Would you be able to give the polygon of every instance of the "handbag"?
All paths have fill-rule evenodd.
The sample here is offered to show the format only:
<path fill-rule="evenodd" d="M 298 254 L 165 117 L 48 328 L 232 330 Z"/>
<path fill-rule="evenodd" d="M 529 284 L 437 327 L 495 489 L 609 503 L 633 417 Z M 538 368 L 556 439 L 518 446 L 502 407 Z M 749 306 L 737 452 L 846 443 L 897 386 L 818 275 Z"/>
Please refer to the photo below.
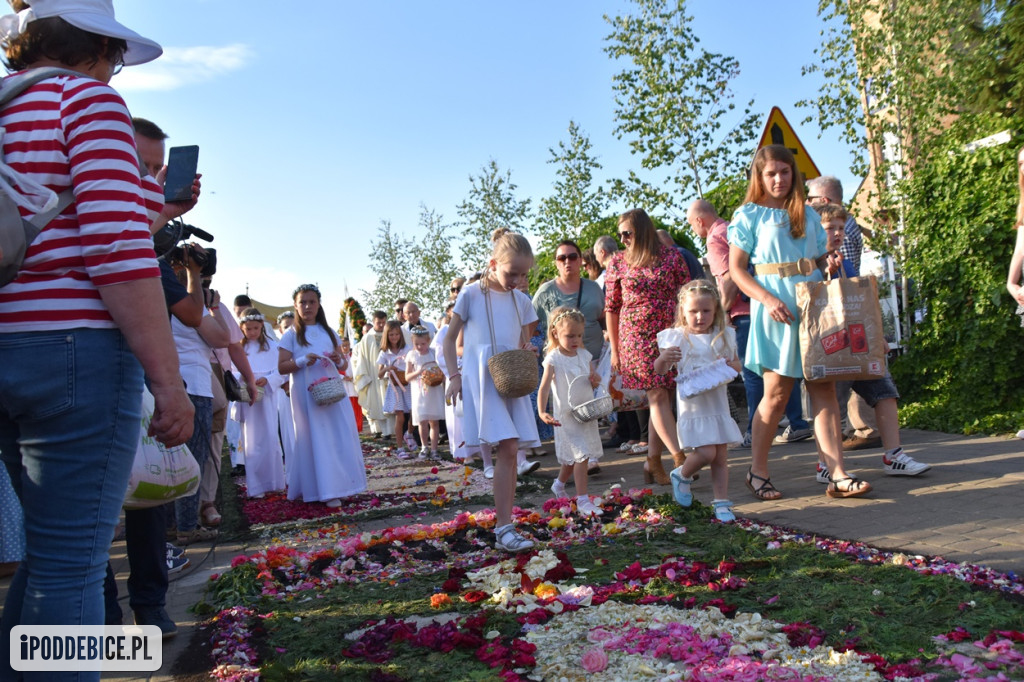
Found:
<path fill-rule="evenodd" d="M 521 348 L 493 354 L 488 360 L 488 370 L 497 391 L 501 397 L 511 399 L 527 396 L 537 388 L 539 381 L 539 374 L 536 354 L 531 350 Z M 496 347 L 490 299 L 490 287 L 483 290 L 492 350 Z M 510 292 L 520 331 L 520 346 L 524 343 L 521 320 L 514 292 Z"/>
<path fill-rule="evenodd" d="M 235 402 L 243 402 L 248 403 L 249 399 L 248 390 L 244 385 L 240 384 L 230 371 L 224 373 L 224 389 L 227 400 Z"/>
<path fill-rule="evenodd" d="M 170 501 L 193 494 L 199 487 L 201 472 L 198 462 L 185 444 L 168 448 L 147 434 L 155 407 L 155 401 L 148 389 L 144 389 L 142 397 L 142 419 L 140 436 L 123 505 L 127 509 L 140 509 L 158 506 Z"/>
<path fill-rule="evenodd" d="M 888 345 L 884 337 L 876 277 L 872 276 L 848 278 L 842 275 L 837 278 L 814 282 L 801 282 L 796 284 L 796 299 L 800 314 L 799 333 L 804 378 L 808 381 L 848 381 L 877 379 L 885 376 Z"/>

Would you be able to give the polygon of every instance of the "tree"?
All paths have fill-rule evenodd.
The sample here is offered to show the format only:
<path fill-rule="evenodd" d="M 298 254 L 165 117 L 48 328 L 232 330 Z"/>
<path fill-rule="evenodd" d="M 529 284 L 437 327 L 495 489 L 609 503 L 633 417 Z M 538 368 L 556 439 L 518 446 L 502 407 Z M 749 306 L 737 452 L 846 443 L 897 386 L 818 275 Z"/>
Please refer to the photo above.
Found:
<path fill-rule="evenodd" d="M 633 0 L 638 14 L 604 18 L 614 27 L 604 51 L 613 58 L 625 60 L 630 64 L 613 78 L 618 138 L 629 137 L 632 153 L 640 155 L 643 169 L 667 172 L 660 190 L 649 185 L 635 173 L 613 185 L 616 193 L 640 200 L 660 200 L 643 206 L 651 213 L 661 205 L 679 221 L 689 199 L 703 196 L 709 189 L 729 177 L 740 175 L 752 156 L 759 119 L 751 113 L 752 99 L 739 111 L 729 84 L 739 73 L 739 63 L 735 58 L 698 49 L 699 40 L 685 11 L 685 0 Z"/>
<path fill-rule="evenodd" d="M 519 200 L 514 193 L 518 186 L 511 181 L 511 170 L 501 172 L 496 161 L 492 158 L 488 164 L 482 167 L 479 176 L 469 176 L 471 187 L 467 198 L 457 206 L 457 212 L 462 220 L 458 224 L 466 228 L 464 240 L 460 247 L 463 268 L 467 270 L 478 270 L 483 268 L 492 253 L 491 236 L 495 229 L 503 226 L 523 233 L 525 224 L 530 218 L 530 199 Z"/>
<path fill-rule="evenodd" d="M 554 194 L 541 200 L 538 209 L 535 225 L 540 241 L 538 264 L 551 260 L 556 244 L 565 238 L 578 240 L 587 227 L 601 220 L 609 202 L 608 196 L 600 186 L 593 188 L 593 173 L 601 168 L 601 164 L 590 154 L 591 144 L 587 135 L 581 131 L 574 121 L 570 121 L 568 142 L 559 141 L 557 150 L 549 148 L 550 157 L 549 163 L 558 164 L 554 186 Z"/>
<path fill-rule="evenodd" d="M 424 313 L 424 317 L 441 314 L 448 300 L 451 280 L 459 274 L 452 260 L 452 238 L 449 233 L 451 225 L 445 224 L 441 215 L 421 204 L 418 234 L 422 235 L 419 241 L 412 247 L 412 278 L 415 284 L 414 288 L 416 292 L 411 298 L 417 301 Z"/>
<path fill-rule="evenodd" d="M 855 155 L 850 169 L 859 174 L 872 170 L 871 214 L 858 216 L 878 226 L 875 247 L 893 251 L 903 276 L 914 284 L 920 298 L 911 305 L 924 313 L 904 351 L 891 370 L 904 397 L 900 415 L 906 425 L 970 432 L 1016 429 L 1024 415 L 1024 350 L 1013 304 L 1004 287 L 1005 272 L 1013 246 L 1012 223 L 1014 211 L 1015 155 L 1021 144 L 1024 116 L 1018 103 L 1007 105 L 1020 82 L 1013 82 L 1021 66 L 1008 61 L 1022 52 L 1020 4 L 1017 0 L 928 0 L 924 2 L 822 0 L 818 9 L 826 24 L 817 63 L 803 71 L 822 75 L 823 85 L 817 97 L 797 105 L 810 108 L 821 129 L 837 128 Z M 1014 132 L 1010 144 L 970 151 L 968 143 L 1007 129 Z"/>
<path fill-rule="evenodd" d="M 375 273 L 377 280 L 371 291 L 362 290 L 362 298 L 369 303 L 369 309 L 390 311 L 394 301 L 400 298 L 415 298 L 416 292 L 413 286 L 414 278 L 410 277 L 414 263 L 413 255 L 414 241 L 393 232 L 390 221 L 382 220 L 378 232 L 378 239 L 371 243 L 371 251 L 369 257 L 370 269 Z"/>

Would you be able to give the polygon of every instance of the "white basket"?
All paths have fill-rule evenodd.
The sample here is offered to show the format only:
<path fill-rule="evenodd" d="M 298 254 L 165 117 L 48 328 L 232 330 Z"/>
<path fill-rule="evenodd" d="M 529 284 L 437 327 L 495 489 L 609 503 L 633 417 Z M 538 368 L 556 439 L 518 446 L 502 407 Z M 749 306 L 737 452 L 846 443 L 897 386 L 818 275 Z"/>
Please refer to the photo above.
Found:
<path fill-rule="evenodd" d="M 317 404 L 321 406 L 332 405 L 348 395 L 343 380 L 339 377 L 332 377 L 325 381 L 307 387 Z"/>
<path fill-rule="evenodd" d="M 585 423 L 605 417 L 613 411 L 613 402 L 611 396 L 606 393 L 600 396 L 578 404 L 573 404 L 574 385 L 581 379 L 586 380 L 589 389 L 589 376 L 581 374 L 570 381 L 568 396 L 572 415 L 577 422 Z"/>

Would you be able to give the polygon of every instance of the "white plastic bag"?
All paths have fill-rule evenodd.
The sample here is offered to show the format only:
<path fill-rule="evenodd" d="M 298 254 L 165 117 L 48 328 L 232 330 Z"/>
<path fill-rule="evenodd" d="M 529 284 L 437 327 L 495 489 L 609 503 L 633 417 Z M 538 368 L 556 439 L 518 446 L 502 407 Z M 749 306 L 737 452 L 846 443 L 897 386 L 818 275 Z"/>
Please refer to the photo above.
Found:
<path fill-rule="evenodd" d="M 594 395 L 599 398 L 598 392 L 604 389 L 611 396 L 614 411 L 621 412 L 648 408 L 648 400 L 645 390 L 623 389 L 620 375 L 612 370 L 610 358 L 610 345 L 606 343 L 604 347 L 596 370 L 601 379 L 601 383 Z"/>
<path fill-rule="evenodd" d="M 167 448 L 147 434 L 155 406 L 154 398 L 148 390 L 143 390 L 142 423 L 139 443 L 132 468 L 124 504 L 126 509 L 139 509 L 153 507 L 194 493 L 200 485 L 201 471 L 198 463 L 185 445 Z"/>

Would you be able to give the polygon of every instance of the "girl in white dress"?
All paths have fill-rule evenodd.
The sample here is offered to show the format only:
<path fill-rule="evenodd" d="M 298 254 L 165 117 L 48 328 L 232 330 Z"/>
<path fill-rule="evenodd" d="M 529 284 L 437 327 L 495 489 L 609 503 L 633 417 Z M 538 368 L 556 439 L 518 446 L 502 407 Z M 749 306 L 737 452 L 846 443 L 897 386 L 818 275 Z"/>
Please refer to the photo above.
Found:
<path fill-rule="evenodd" d="M 529 395 L 509 400 L 499 395 L 488 370 L 488 359 L 496 353 L 519 348 L 533 349 L 529 341 L 537 317 L 528 296 L 516 288 L 522 278 L 526 277 L 533 264 L 532 248 L 524 236 L 500 227 L 492 236 L 493 250 L 486 272 L 478 284 L 465 287 L 456 302 L 444 346 L 445 361 L 450 369 L 457 366 L 456 343 L 460 330 L 464 330 L 463 371 L 451 373 L 446 398 L 460 400 L 465 391 L 463 423 L 465 442 L 470 449 L 485 444 L 496 446 L 496 462 L 493 481 L 496 521 L 496 547 L 513 553 L 529 549 L 535 544 L 517 532 L 512 522 L 512 509 L 517 478 L 516 455 L 520 442 L 531 443 L 539 439 Z"/>
<path fill-rule="evenodd" d="M 394 414 L 397 449 L 395 453 L 401 460 L 415 456 L 413 452 L 408 451 L 401 445 L 402 437 L 405 432 L 405 414 L 411 412 L 411 392 L 407 383 L 403 385 L 399 372 L 405 373 L 406 345 L 401 325 L 398 320 L 390 320 L 386 323 L 381 342 L 381 349 L 377 358 L 378 378 L 387 378 L 388 383 L 383 405 L 383 413 Z"/>
<path fill-rule="evenodd" d="M 327 405 L 318 405 L 308 389 L 312 382 L 325 377 L 336 376 L 348 366 L 341 353 L 337 337 L 328 324 L 320 302 L 320 290 L 313 284 L 304 284 L 295 290 L 293 297 L 296 313 L 295 325 L 282 336 L 279 349 L 278 370 L 282 375 L 293 374 L 290 394 L 295 433 L 295 444 L 287 469 L 288 499 L 301 499 L 306 502 L 324 501 L 332 508 L 341 507 L 341 498 L 364 492 L 368 488 L 361 447 L 349 401 L 343 400 Z"/>
<path fill-rule="evenodd" d="M 235 403 L 239 409 L 245 465 L 247 495 L 252 498 L 262 498 L 266 492 L 285 490 L 285 477 L 282 450 L 277 431 L 278 416 L 275 398 L 285 380 L 277 370 L 278 344 L 266 335 L 263 315 L 255 308 L 249 308 L 244 311 L 239 323 L 244 336 L 241 345 L 245 351 L 256 380 L 257 387 L 262 387 L 264 395 L 251 405 L 243 402 Z"/>
<path fill-rule="evenodd" d="M 565 497 L 565 485 L 571 474 L 574 478 L 577 495 L 576 501 L 577 511 L 584 516 L 598 516 L 601 512 L 587 493 L 588 461 L 599 458 L 603 453 L 597 420 L 580 424 L 572 415 L 569 398 L 571 383 L 573 396 L 584 394 L 584 399 L 593 398 L 593 389 L 601 383 L 599 375 L 592 368 L 592 357 L 582 344 L 585 318 L 579 310 L 559 306 L 549 313 L 548 336 L 541 380 L 537 398 L 538 414 L 542 421 L 555 427 L 554 432 L 555 454 L 561 466 L 559 474 L 551 488 L 556 497 Z M 552 385 L 554 416 L 545 411 Z M 572 382 L 582 375 L 585 379 Z"/>
<path fill-rule="evenodd" d="M 681 506 L 688 507 L 693 503 L 690 487 L 697 471 L 709 464 L 715 498 L 712 502 L 716 518 L 724 523 L 736 520 L 727 497 L 728 484 L 727 455 L 728 445 L 741 442 L 742 437 L 729 409 L 726 384 L 722 383 L 713 388 L 686 398 L 682 384 L 688 372 L 702 371 L 710 375 L 728 369 L 711 366 L 721 358 L 737 374 L 742 368 L 737 356 L 735 330 L 727 325 L 717 287 L 707 280 L 693 280 L 682 287 L 678 297 L 676 325 L 657 334 L 658 344 L 661 351 L 653 366 L 657 373 L 664 374 L 674 365 L 678 364 L 677 383 L 677 432 L 681 444 L 694 449 L 670 475 L 675 499 Z M 713 377 L 707 383 L 714 384 L 719 380 Z"/>
<path fill-rule="evenodd" d="M 421 378 L 424 370 L 440 371 L 434 352 L 430 347 L 430 333 L 425 327 L 417 326 L 411 329 L 413 348 L 405 357 L 406 378 L 409 382 L 412 396 L 412 404 L 411 417 L 414 425 L 418 425 L 422 445 L 418 459 L 441 459 L 438 452 L 439 432 L 439 420 L 445 417 L 444 383 L 428 387 Z M 428 441 L 431 445 L 428 451 Z"/>

